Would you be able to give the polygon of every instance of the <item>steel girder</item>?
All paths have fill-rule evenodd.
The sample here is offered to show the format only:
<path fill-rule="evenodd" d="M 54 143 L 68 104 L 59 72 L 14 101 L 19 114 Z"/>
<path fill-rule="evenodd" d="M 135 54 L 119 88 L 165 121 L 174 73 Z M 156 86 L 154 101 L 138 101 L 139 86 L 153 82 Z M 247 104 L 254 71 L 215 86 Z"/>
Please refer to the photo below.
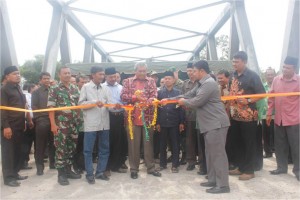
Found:
<path fill-rule="evenodd" d="M 16 52 L 10 24 L 10 22 L 8 14 L 6 2 L 5 0 L 1 0 L 0 3 L 0 47 L 1 45 L 0 51 L 0 55 L 1 75 L 2 75 L 3 70 L 8 66 L 9 66 L 13 65 L 18 66 L 18 64 Z"/>
<path fill-rule="evenodd" d="M 300 31 L 300 13 L 299 15 L 300 9 L 300 1 L 298 0 L 290 0 L 288 11 L 287 19 L 286 22 L 286 26 L 283 44 L 282 54 L 280 68 L 281 70 L 286 56 L 292 56 L 298 58 L 298 66 L 299 66 L 300 58 L 300 43 L 299 39 Z M 299 72 L 299 67 L 298 68 L 298 74 Z"/>

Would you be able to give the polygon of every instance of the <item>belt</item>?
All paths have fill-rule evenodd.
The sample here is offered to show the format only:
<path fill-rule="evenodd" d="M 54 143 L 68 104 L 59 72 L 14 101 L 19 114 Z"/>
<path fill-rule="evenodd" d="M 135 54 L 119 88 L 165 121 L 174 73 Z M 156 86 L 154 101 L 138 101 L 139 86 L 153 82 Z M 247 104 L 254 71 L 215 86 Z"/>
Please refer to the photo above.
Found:
<path fill-rule="evenodd" d="M 110 114 L 117 116 L 123 115 L 125 113 L 123 112 L 110 112 Z"/>

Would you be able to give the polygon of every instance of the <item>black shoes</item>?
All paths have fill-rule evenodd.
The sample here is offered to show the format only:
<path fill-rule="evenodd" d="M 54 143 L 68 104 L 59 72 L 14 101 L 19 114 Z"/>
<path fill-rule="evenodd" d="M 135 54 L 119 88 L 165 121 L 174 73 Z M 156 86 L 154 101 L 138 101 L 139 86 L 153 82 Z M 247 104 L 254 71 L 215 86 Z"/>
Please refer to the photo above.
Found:
<path fill-rule="evenodd" d="M 183 154 L 181 159 L 180 160 L 180 165 L 185 165 L 187 162 L 185 157 L 187 157 Z"/>
<path fill-rule="evenodd" d="M 93 176 L 87 176 L 86 178 L 88 183 L 91 184 L 95 184 L 95 177 Z"/>
<path fill-rule="evenodd" d="M 50 162 L 49 169 L 56 169 L 54 164 L 52 162 L 51 164 Z"/>
<path fill-rule="evenodd" d="M 186 169 L 187 171 L 191 171 L 195 169 L 195 165 L 188 165 Z"/>
<path fill-rule="evenodd" d="M 216 185 L 216 183 L 212 182 L 204 182 L 199 184 L 201 185 L 199 186 L 206 187 L 215 187 Z"/>
<path fill-rule="evenodd" d="M 207 173 L 208 172 L 202 169 L 201 169 L 196 173 L 199 175 L 206 175 Z"/>
<path fill-rule="evenodd" d="M 36 173 L 39 177 L 40 176 L 44 174 L 44 173 L 42 169 L 38 169 Z"/>
<path fill-rule="evenodd" d="M 272 153 L 265 153 L 263 156 L 263 158 L 268 158 L 272 157 Z"/>
<path fill-rule="evenodd" d="M 154 172 L 148 172 L 148 174 L 152 174 L 152 175 L 157 177 L 161 177 L 161 173 L 157 171 L 152 171 Z"/>
<path fill-rule="evenodd" d="M 97 179 L 99 179 L 107 181 L 109 180 L 109 177 L 108 177 L 103 173 L 99 174 L 96 174 L 95 177 Z"/>
<path fill-rule="evenodd" d="M 122 164 L 121 168 L 124 169 L 128 169 L 128 167 L 125 163 L 123 164 Z"/>
<path fill-rule="evenodd" d="M 167 167 L 167 166 L 161 166 L 156 170 L 161 171 L 168 168 Z"/>
<path fill-rule="evenodd" d="M 224 193 L 230 193 L 230 188 L 229 186 L 225 186 L 223 187 L 214 187 L 206 190 L 207 193 L 217 194 Z"/>
<path fill-rule="evenodd" d="M 171 170 L 172 173 L 178 173 L 179 171 L 178 167 L 172 167 Z"/>
<path fill-rule="evenodd" d="M 138 177 L 138 173 L 136 172 L 131 172 L 131 178 L 133 179 L 137 179 Z"/>
<path fill-rule="evenodd" d="M 4 184 L 11 187 L 16 187 L 20 186 L 20 183 L 15 180 L 11 180 L 7 181 L 4 181 Z"/>
<path fill-rule="evenodd" d="M 127 173 L 127 170 L 122 168 L 120 168 L 116 170 L 111 170 L 111 171 L 119 173 Z"/>
<path fill-rule="evenodd" d="M 24 163 L 24 165 L 20 168 L 23 170 L 28 170 L 33 168 L 29 166 L 28 167 L 28 163 Z"/>
<path fill-rule="evenodd" d="M 24 180 L 28 178 L 28 176 L 22 176 L 18 174 L 16 178 L 18 180 Z"/>
<path fill-rule="evenodd" d="M 279 170 L 281 169 L 277 169 L 269 172 L 271 173 L 269 174 L 273 175 L 286 174 L 287 172 L 288 171 Z"/>
<path fill-rule="evenodd" d="M 74 179 L 80 179 L 81 178 L 81 174 L 78 174 L 74 172 L 71 170 L 71 166 L 67 166 L 66 168 L 65 166 L 65 174 L 67 178 Z"/>

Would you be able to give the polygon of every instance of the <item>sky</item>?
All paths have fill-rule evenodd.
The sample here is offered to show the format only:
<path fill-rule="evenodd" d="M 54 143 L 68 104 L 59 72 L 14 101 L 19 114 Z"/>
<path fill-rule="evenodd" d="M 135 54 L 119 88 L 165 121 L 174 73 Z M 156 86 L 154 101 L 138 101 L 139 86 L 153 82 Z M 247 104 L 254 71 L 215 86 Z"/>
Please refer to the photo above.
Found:
<path fill-rule="evenodd" d="M 283 40 L 289 0 L 245 0 L 245 5 L 251 32 L 258 61 L 259 67 L 263 70 L 270 66 L 278 70 L 280 66 Z M 6 0 L 17 55 L 19 65 L 21 65 L 27 60 L 33 59 L 36 54 L 45 54 L 52 13 L 52 7 L 47 0 Z M 74 36 L 70 37 L 70 43 L 71 49 L 76 49 L 76 51 L 72 52 L 72 60 L 76 62 L 82 60 L 84 45 L 84 40 L 74 33 Z M 166 3 L 166 0 L 162 0 L 158 1 L 154 0 L 149 2 L 156 3 L 154 2 Z M 77 4 L 81 3 L 89 0 L 80 0 Z M 75 31 L 70 29 L 70 34 Z M 124 16 L 126 13 L 123 8 Z M 129 12 L 132 16 L 133 11 Z M 185 7 L 182 5 L 177 5 L 178 6 Z M 106 1 L 101 1 L 102 4 Z M 96 60 L 101 58 L 99 56 Z M 146 15 L 145 17 L 151 17 Z"/>

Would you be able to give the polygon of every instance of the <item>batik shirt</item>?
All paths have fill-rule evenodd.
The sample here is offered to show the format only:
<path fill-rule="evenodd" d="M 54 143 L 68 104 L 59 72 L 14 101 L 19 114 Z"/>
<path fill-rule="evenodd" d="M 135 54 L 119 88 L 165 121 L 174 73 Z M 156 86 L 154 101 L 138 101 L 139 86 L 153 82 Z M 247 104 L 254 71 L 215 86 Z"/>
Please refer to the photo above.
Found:
<path fill-rule="evenodd" d="M 246 68 L 242 74 L 238 75 L 239 74 L 235 71 L 230 81 L 230 96 L 252 94 L 258 94 L 265 93 L 265 89 L 264 88 L 261 80 L 259 76 L 253 71 L 247 68 Z M 230 113 L 233 120 L 240 121 L 246 121 L 244 122 L 253 121 L 257 121 L 258 119 L 258 112 L 256 107 L 256 103 L 249 103 L 248 105 L 244 105 L 238 104 L 236 100 L 232 100 L 230 103 Z"/>

